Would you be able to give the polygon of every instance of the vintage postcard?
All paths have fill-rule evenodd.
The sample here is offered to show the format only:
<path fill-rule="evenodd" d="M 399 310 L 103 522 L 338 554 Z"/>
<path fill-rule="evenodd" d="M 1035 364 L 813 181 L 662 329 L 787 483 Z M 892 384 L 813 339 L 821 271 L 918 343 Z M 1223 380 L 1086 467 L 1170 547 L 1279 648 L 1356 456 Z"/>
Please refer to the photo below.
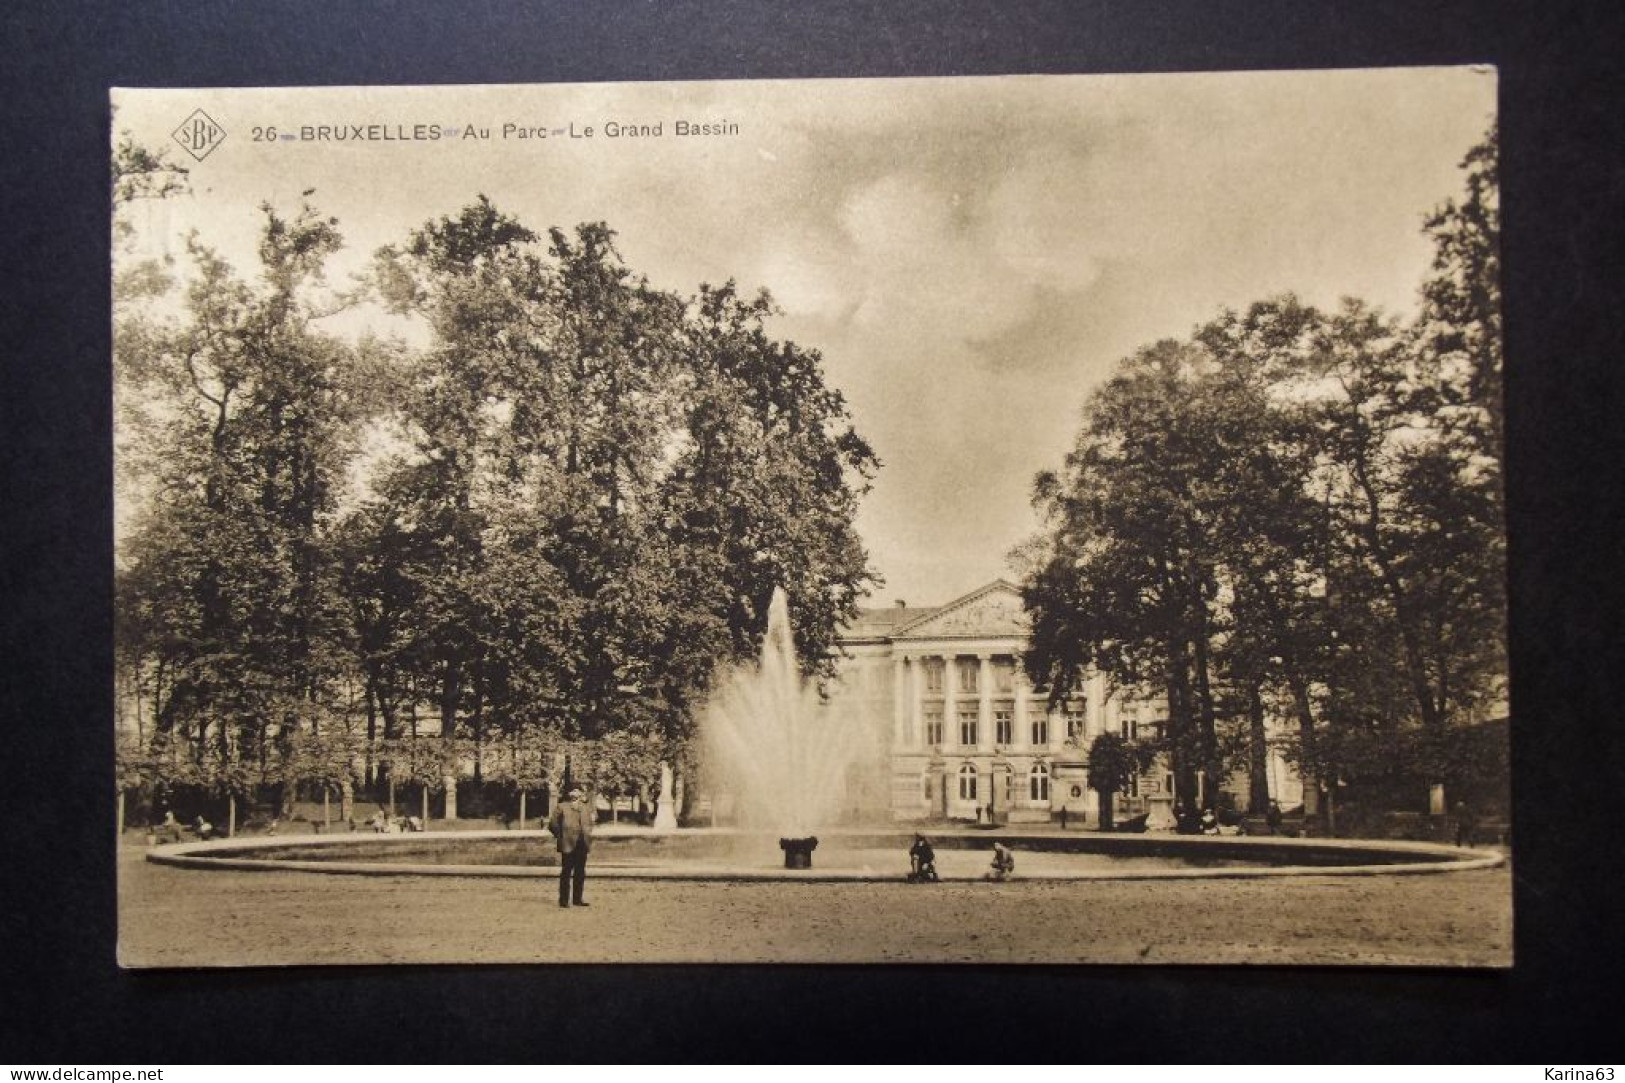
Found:
<path fill-rule="evenodd" d="M 522 962 L 1345 964 L 1500 967 L 1512 961 L 1496 73 L 1483 67 L 1347 71 L 574 85 L 114 90 L 111 103 L 116 514 L 119 957 L 129 967 Z"/>

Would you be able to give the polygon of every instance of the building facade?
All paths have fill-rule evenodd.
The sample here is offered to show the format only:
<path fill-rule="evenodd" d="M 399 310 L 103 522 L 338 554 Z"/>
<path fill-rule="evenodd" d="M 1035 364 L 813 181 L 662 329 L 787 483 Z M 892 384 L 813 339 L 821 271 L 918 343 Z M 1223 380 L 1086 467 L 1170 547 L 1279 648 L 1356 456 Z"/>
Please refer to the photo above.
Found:
<path fill-rule="evenodd" d="M 1048 822 L 1064 815 L 1073 823 L 1096 821 L 1099 797 L 1090 790 L 1085 759 L 1094 737 L 1110 731 L 1131 739 L 1151 735 L 1164 716 L 1158 701 L 1137 701 L 1111 691 L 1101 674 L 1090 675 L 1074 697 L 1052 710 L 1044 693 L 1034 689 L 1019 665 L 1031 632 L 1016 586 L 1000 579 L 936 609 L 899 605 L 863 611 L 838 640 L 845 653 L 840 672 L 839 693 L 879 722 L 884 776 L 863 786 L 870 796 L 881 789 L 886 815 L 895 820 L 996 820 L 1012 823 Z M 1172 778 L 1155 766 L 1117 797 L 1117 815 L 1136 815 L 1172 791 Z M 1273 751 L 1269 768 L 1272 795 L 1286 806 L 1301 799 L 1295 774 Z M 1221 784 L 1246 799 L 1246 778 Z"/>

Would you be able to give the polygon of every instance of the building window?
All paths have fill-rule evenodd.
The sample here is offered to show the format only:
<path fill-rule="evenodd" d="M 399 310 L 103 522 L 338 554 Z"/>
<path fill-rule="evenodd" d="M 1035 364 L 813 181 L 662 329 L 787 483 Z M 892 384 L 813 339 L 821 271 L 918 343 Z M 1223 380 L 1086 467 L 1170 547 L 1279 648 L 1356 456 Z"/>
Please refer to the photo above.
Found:
<path fill-rule="evenodd" d="M 979 712 L 973 708 L 959 712 L 959 729 L 960 745 L 966 747 L 975 747 L 978 743 L 978 730 Z"/>
<path fill-rule="evenodd" d="M 1006 767 L 1002 769 L 1003 781 L 1003 799 L 1005 807 L 1010 807 L 1013 803 L 1013 772 L 1010 768 Z"/>
<path fill-rule="evenodd" d="M 1013 711 L 1008 708 L 999 708 L 994 711 L 995 733 L 995 743 L 1001 745 L 1009 745 L 1013 743 Z"/>
<path fill-rule="evenodd" d="M 1081 700 L 1074 700 L 1067 703 L 1064 710 L 1067 737 L 1069 740 L 1080 741 L 1084 738 L 1086 730 L 1086 702 Z"/>
<path fill-rule="evenodd" d="M 970 764 L 965 764 L 960 768 L 958 776 L 959 780 L 959 796 L 962 801 L 975 801 L 977 797 L 977 773 L 975 767 Z"/>
<path fill-rule="evenodd" d="M 943 716 L 940 709 L 923 711 L 923 717 L 925 732 L 925 743 L 929 745 L 940 745 L 944 743 L 943 722 Z"/>
<path fill-rule="evenodd" d="M 973 694 L 979 691 L 980 659 L 958 659 L 957 685 L 958 691 Z"/>
<path fill-rule="evenodd" d="M 944 665 L 942 659 L 925 659 L 921 661 L 925 690 L 928 692 L 940 695 L 943 691 Z"/>
<path fill-rule="evenodd" d="M 1122 736 L 1129 740 L 1137 740 L 1139 736 L 1139 723 L 1136 709 L 1126 708 L 1123 714 L 1121 723 L 1122 727 Z"/>
<path fill-rule="evenodd" d="M 1050 799 L 1050 772 L 1047 764 L 1040 762 L 1034 764 L 1029 773 L 1029 781 L 1030 799 L 1034 802 L 1047 803 Z"/>
<path fill-rule="evenodd" d="M 1008 694 L 1012 692 L 1014 687 L 1014 663 L 1010 661 L 1001 661 L 993 663 L 994 690 L 999 693 Z"/>
<path fill-rule="evenodd" d="M 1036 747 L 1044 747 L 1048 745 L 1049 739 L 1049 721 L 1047 715 L 1041 714 L 1032 717 L 1030 721 L 1030 733 L 1032 745 Z"/>

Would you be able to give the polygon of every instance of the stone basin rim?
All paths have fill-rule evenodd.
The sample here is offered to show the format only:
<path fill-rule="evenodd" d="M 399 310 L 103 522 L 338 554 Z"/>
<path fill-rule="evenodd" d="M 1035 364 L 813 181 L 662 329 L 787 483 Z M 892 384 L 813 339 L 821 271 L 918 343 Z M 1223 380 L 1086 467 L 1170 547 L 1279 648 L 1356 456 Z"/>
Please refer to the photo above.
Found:
<path fill-rule="evenodd" d="M 1082 843 L 1082 852 L 1130 854 L 1142 850 L 1181 850 L 1198 855 L 1203 848 L 1221 849 L 1229 855 L 1244 849 L 1348 855 L 1350 863 L 1109 870 L 1100 868 L 1018 874 L 1011 883 L 1201 879 L 1257 879 L 1288 876 L 1363 876 L 1436 874 L 1492 868 L 1505 862 L 1500 852 L 1402 840 L 1310 839 L 1117 834 L 1082 832 L 1068 834 L 948 829 L 929 832 L 933 840 L 961 839 L 991 846 L 995 840 L 1019 847 L 1024 843 L 1051 846 L 1057 841 Z M 478 831 L 432 831 L 403 834 L 351 833 L 260 836 L 167 844 L 152 847 L 145 856 L 149 862 L 183 869 L 304 872 L 333 875 L 398 876 L 444 876 L 482 878 L 557 878 L 553 866 L 318 860 L 251 857 L 252 851 L 298 846 L 324 849 L 361 844 L 400 845 L 414 842 L 542 839 L 551 837 L 543 830 L 486 830 Z M 671 864 L 598 865 L 591 873 L 597 879 L 771 882 L 903 882 L 902 872 L 881 875 L 867 870 L 837 869 L 789 870 L 686 858 Z M 765 833 L 728 828 L 689 828 L 659 833 L 646 828 L 604 825 L 595 836 L 601 839 L 719 838 L 757 836 Z M 902 825 L 895 829 L 835 829 L 819 833 L 826 840 L 886 838 L 912 834 L 916 829 Z M 978 882 L 980 878 L 944 876 L 944 882 Z M 1405 857 L 1397 863 L 1371 860 L 1386 854 Z"/>

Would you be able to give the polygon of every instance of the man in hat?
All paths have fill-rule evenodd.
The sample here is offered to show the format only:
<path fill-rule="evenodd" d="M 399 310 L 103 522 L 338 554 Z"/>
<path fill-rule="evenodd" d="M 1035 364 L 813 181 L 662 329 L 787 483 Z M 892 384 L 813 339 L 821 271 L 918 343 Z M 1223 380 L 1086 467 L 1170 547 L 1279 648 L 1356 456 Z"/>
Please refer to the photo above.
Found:
<path fill-rule="evenodd" d="M 584 788 L 579 784 L 572 784 L 567 791 L 565 800 L 556 808 L 550 821 L 549 829 L 555 838 L 560 855 L 559 902 L 560 907 L 588 905 L 583 899 L 586 864 L 593 824 L 594 810 L 587 800 Z"/>

